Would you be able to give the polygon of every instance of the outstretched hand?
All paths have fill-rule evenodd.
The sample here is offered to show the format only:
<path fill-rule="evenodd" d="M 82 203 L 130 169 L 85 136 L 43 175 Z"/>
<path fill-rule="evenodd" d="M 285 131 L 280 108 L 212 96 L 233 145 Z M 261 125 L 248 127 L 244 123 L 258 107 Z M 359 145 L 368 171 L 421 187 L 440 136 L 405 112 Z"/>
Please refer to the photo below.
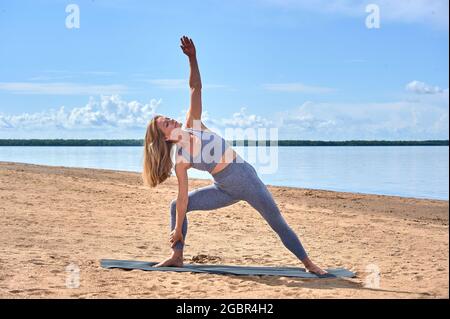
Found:
<path fill-rule="evenodd" d="M 196 55 L 196 50 L 193 42 L 192 39 L 189 38 L 185 36 L 184 36 L 179 40 L 181 40 L 181 44 L 180 46 L 184 54 L 185 54 L 189 57 L 195 57 Z"/>

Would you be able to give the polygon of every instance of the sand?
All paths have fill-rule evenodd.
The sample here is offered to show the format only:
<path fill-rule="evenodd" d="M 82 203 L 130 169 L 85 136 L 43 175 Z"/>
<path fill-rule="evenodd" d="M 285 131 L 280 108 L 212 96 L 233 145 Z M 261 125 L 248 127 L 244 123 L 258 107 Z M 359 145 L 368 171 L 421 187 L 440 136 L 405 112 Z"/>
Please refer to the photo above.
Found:
<path fill-rule="evenodd" d="M 131 259 L 158 262 L 169 255 L 169 202 L 177 196 L 176 178 L 172 177 L 154 190 L 143 186 L 139 173 L 106 170 L 58 167 L 0 162 L 0 298 L 449 298 L 449 234 L 448 223 L 449 205 L 447 201 L 269 186 L 271 191 L 285 218 L 300 238 L 313 261 L 325 268 L 344 267 L 357 273 L 357 278 L 307 279 L 261 276 L 240 276 L 184 273 L 107 270 L 100 267 L 100 259 Z M 203 263 L 236 265 L 303 266 L 300 262 L 288 251 L 258 213 L 243 201 L 214 211 L 201 211 L 189 212 L 189 230 L 186 240 L 185 263 Z M 210 180 L 189 180 L 190 190 L 210 184 Z"/>

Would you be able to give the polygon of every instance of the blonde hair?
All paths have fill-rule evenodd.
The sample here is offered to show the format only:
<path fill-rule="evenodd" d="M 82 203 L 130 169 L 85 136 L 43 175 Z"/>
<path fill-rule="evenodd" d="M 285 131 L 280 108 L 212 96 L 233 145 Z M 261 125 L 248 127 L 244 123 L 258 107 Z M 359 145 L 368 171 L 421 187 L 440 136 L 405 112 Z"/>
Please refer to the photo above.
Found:
<path fill-rule="evenodd" d="M 144 143 L 143 170 L 142 175 L 144 185 L 154 187 L 163 182 L 169 177 L 171 176 L 171 172 L 174 164 L 173 163 L 171 153 L 172 147 L 174 143 L 170 141 L 166 141 L 163 132 L 158 129 L 156 120 L 162 115 L 157 115 L 152 118 L 147 127 Z"/>

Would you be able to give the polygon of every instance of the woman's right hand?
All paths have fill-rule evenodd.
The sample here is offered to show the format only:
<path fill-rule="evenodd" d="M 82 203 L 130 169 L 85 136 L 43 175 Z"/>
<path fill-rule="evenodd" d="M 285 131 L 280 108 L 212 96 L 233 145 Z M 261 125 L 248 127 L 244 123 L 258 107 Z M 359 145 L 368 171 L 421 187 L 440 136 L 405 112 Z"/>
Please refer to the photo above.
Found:
<path fill-rule="evenodd" d="M 186 54 L 189 58 L 197 56 L 196 55 L 196 50 L 193 42 L 192 39 L 189 38 L 185 36 L 184 36 L 179 40 L 181 40 L 181 44 L 180 46 L 184 54 Z"/>
<path fill-rule="evenodd" d="M 185 243 L 184 242 L 183 236 L 181 231 L 175 229 L 170 233 L 169 237 L 169 241 L 171 245 L 171 248 L 175 247 L 176 243 L 179 241 L 181 241 L 181 243 Z"/>

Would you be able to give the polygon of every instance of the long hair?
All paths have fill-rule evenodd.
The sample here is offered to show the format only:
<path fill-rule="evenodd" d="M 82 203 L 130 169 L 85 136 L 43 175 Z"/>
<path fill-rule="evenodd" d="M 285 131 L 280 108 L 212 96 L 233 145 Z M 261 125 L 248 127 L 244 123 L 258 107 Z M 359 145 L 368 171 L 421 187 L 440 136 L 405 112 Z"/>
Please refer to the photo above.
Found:
<path fill-rule="evenodd" d="M 144 143 L 143 170 L 142 175 L 144 185 L 154 187 L 163 182 L 170 176 L 174 164 L 171 157 L 171 151 L 174 143 L 170 141 L 166 141 L 163 133 L 158 129 L 156 121 L 162 115 L 157 115 L 152 118 L 147 127 Z"/>

